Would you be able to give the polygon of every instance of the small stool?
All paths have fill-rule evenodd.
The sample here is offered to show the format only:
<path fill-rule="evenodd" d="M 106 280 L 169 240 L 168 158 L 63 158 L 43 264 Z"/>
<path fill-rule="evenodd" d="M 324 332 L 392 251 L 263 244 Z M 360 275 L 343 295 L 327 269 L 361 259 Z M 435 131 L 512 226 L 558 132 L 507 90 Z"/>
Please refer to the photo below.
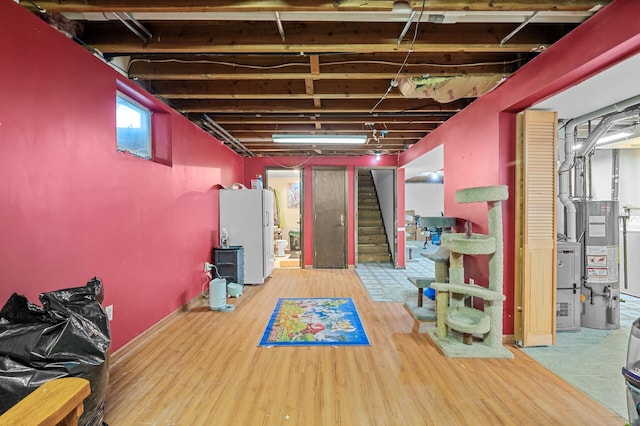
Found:
<path fill-rule="evenodd" d="M 431 260 L 435 263 L 435 277 L 437 282 L 448 282 L 448 267 L 450 254 L 450 250 L 444 247 L 440 246 L 435 253 L 421 253 L 421 256 L 425 257 Z"/>
<path fill-rule="evenodd" d="M 431 283 L 436 282 L 435 277 L 408 277 L 408 279 L 412 284 L 418 288 L 418 299 L 417 306 L 422 308 L 423 304 L 423 296 L 424 288 L 430 288 Z"/>

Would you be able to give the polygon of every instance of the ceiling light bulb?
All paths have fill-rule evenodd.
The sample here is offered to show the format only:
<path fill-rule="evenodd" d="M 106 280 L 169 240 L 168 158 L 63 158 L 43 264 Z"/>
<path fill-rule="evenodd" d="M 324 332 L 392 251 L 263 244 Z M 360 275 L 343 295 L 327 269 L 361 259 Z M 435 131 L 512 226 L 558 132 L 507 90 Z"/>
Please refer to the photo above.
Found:
<path fill-rule="evenodd" d="M 400 1 L 396 1 L 393 3 L 392 12 L 395 13 L 408 13 L 412 11 L 411 5 L 409 2 L 402 0 L 398 0 Z"/>

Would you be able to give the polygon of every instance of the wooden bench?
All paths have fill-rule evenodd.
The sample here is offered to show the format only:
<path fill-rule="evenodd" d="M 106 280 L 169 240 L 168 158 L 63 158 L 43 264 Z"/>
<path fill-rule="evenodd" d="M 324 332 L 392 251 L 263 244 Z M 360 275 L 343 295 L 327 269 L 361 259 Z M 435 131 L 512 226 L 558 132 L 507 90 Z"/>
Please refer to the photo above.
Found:
<path fill-rule="evenodd" d="M 78 421 L 84 410 L 83 403 L 84 399 L 90 395 L 90 385 L 87 379 L 68 377 L 53 380 L 46 382 L 24 398 L 14 406 L 0 416 L 0 425 L 7 425 L 72 426 L 77 426 Z"/>

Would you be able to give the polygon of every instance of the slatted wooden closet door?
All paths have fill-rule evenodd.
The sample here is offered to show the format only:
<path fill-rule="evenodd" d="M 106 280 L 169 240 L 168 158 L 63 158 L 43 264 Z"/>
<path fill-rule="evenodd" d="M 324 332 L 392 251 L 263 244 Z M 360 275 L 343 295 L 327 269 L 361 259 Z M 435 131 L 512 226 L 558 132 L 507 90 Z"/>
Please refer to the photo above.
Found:
<path fill-rule="evenodd" d="M 517 120 L 516 212 L 515 271 L 515 341 L 524 346 L 554 345 L 556 325 L 556 221 L 557 177 L 556 166 L 557 138 L 557 112 L 528 110 L 518 115 Z"/>

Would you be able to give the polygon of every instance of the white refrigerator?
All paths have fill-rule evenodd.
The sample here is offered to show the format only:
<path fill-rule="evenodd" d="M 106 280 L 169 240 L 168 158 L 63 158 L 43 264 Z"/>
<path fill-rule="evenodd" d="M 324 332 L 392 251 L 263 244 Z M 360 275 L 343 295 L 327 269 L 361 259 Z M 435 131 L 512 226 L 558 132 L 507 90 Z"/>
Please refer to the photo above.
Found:
<path fill-rule="evenodd" d="M 274 267 L 274 230 L 273 226 L 274 212 L 274 196 L 271 191 L 262 189 L 220 189 L 220 217 L 219 232 L 221 236 L 224 228 L 228 232 L 229 246 L 244 246 L 244 278 L 245 284 L 263 284 L 266 278 L 270 276 Z"/>

